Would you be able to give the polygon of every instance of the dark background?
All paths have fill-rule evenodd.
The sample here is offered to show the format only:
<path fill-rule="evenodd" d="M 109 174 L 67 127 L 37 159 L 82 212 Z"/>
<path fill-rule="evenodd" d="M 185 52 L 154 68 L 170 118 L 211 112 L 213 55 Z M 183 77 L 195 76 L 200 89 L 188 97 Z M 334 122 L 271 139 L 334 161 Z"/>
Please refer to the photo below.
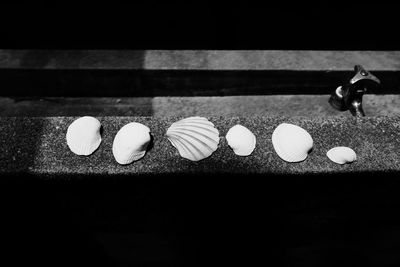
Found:
<path fill-rule="evenodd" d="M 304 1 L 295 4 L 285 1 L 280 4 L 251 5 L 246 3 L 218 5 L 210 1 L 204 1 L 196 4 L 157 4 L 103 5 L 99 4 L 88 6 L 79 5 L 33 6 L 2 5 L 0 25 L 1 48 L 69 48 L 92 49 L 96 48 L 155 49 L 287 49 L 393 50 L 399 49 L 398 26 L 398 8 L 396 4 L 382 4 L 371 1 L 364 1 L 364 3 L 324 1 L 320 3 L 308 4 Z"/>
<path fill-rule="evenodd" d="M 185 177 L 161 176 L 143 180 L 112 177 L 112 181 L 99 177 L 72 177 L 70 182 L 60 183 L 40 180 L 36 177 L 1 177 L 0 193 L 2 222 L 1 244 L 3 248 L 0 258 L 2 265 L 34 263 L 46 263 L 52 266 L 83 264 L 101 266 L 162 266 L 178 264 L 193 266 L 195 262 L 202 266 L 212 263 L 271 263 L 275 266 L 393 266 L 399 263 L 400 231 L 398 180 L 395 174 L 356 174 L 337 177 L 318 177 L 234 176 Z M 397 6 L 370 3 L 345 5 L 326 1 L 318 5 L 291 4 L 286 2 L 281 6 L 252 6 L 247 4 L 218 6 L 211 2 L 181 5 L 143 5 L 103 6 L 61 5 L 49 7 L 27 6 L 1 6 L 0 48 L 93 49 L 246 49 L 399 50 Z"/>

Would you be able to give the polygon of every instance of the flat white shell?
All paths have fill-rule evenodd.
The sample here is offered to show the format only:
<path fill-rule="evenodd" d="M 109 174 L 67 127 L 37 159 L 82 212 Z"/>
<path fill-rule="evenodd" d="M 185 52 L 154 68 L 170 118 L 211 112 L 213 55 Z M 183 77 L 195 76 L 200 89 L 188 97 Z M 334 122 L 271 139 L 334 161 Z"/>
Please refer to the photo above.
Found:
<path fill-rule="evenodd" d="M 332 161 L 336 163 L 341 164 L 349 163 L 353 162 L 357 159 L 356 154 L 354 150 L 348 147 L 340 146 L 342 147 L 336 147 L 329 150 L 326 155 Z"/>
<path fill-rule="evenodd" d="M 93 153 L 99 146 L 101 142 L 101 136 L 100 132 L 101 124 L 95 117 L 85 116 L 77 119 L 69 125 L 66 136 L 67 144 L 72 152 L 78 155 L 83 155 L 87 156 Z"/>
<path fill-rule="evenodd" d="M 214 124 L 205 118 L 196 116 L 183 119 L 172 124 L 168 129 L 166 133 L 166 137 L 170 142 L 178 151 L 181 156 L 192 161 L 198 161 L 208 157 L 217 150 L 219 142 L 219 131 L 214 126 Z"/>
<path fill-rule="evenodd" d="M 305 160 L 313 146 L 313 140 L 311 136 L 307 131 L 300 127 L 296 125 L 286 123 L 282 123 L 275 129 L 272 135 L 272 143 L 275 150 L 279 157 L 284 160 L 288 162 L 299 162 Z"/>
<path fill-rule="evenodd" d="M 147 147 L 151 140 L 150 133 L 150 129 L 146 126 L 140 123 L 132 122 L 123 126 L 117 133 L 114 139 L 113 144 L 112 150 L 114 157 L 118 163 L 124 165 L 129 164 L 142 158 L 146 154 Z"/>
<path fill-rule="evenodd" d="M 251 154 L 255 148 L 256 142 L 256 138 L 254 134 L 247 128 L 241 125 L 238 124 L 229 129 L 227 133 L 226 138 L 228 144 L 233 150 L 236 155 L 243 156 L 247 156 Z"/>

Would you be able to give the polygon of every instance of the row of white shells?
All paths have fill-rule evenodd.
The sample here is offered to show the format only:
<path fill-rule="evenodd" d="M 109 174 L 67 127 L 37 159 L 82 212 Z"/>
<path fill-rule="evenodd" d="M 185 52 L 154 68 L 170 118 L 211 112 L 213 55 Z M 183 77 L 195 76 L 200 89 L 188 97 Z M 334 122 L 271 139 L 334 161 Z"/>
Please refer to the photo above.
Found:
<path fill-rule="evenodd" d="M 217 150 L 220 138 L 219 132 L 209 120 L 203 117 L 196 116 L 183 119 L 172 124 L 168 129 L 166 133 L 166 137 L 177 150 L 182 157 L 192 161 L 198 161 L 206 158 L 210 156 Z M 279 157 L 288 162 L 299 162 L 305 160 L 313 147 L 313 140 L 310 134 L 305 130 L 298 126 L 286 123 L 281 123 L 274 131 L 272 135 L 272 143 L 275 150 Z M 117 162 L 122 165 L 129 164 L 143 157 L 151 140 L 150 129 L 141 123 L 131 122 L 122 127 L 115 136 L 112 149 L 113 154 Z M 87 156 L 93 153 L 99 146 L 101 142 L 101 124 L 96 118 L 85 116 L 74 121 L 68 128 L 66 137 L 68 146 L 74 154 Z M 243 126 L 238 124 L 229 129 L 226 136 L 227 142 L 237 156 L 248 156 L 254 151 L 256 144 L 256 137 L 250 130 Z M 350 163 L 356 160 L 356 154 L 351 148 L 345 147 L 335 147 L 327 152 L 327 157 L 334 162 L 339 164 Z"/>
<path fill-rule="evenodd" d="M 146 126 L 142 124 L 134 122 L 131 122 L 122 127 L 115 136 L 112 149 L 113 154 L 117 162 L 122 165 L 129 164 L 143 157 L 146 153 L 147 147 L 151 140 L 150 129 Z M 78 155 L 82 155 L 87 156 L 93 153 L 99 146 L 101 142 L 101 124 L 97 119 L 89 116 L 85 116 L 74 121 L 68 128 L 66 136 L 67 144 L 72 152 Z"/>

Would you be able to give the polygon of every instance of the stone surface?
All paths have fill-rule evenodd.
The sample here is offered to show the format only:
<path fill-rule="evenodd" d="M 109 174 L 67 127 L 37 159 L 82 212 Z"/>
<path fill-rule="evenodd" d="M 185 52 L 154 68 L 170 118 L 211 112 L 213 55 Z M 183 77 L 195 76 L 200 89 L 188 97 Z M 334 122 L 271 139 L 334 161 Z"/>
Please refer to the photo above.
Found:
<path fill-rule="evenodd" d="M 209 117 L 219 130 L 221 138 L 219 148 L 211 157 L 196 163 L 183 159 L 167 140 L 164 135 L 169 125 L 181 118 L 175 117 L 156 118 L 148 117 L 98 117 L 103 127 L 103 140 L 98 150 L 88 157 L 77 156 L 68 149 L 65 139 L 67 127 L 77 117 L 11 118 L 2 117 L 0 121 L 0 173 L 27 173 L 52 178 L 64 175 L 121 175 L 134 176 L 146 174 L 182 174 L 227 173 L 282 174 L 330 174 L 370 172 L 400 172 L 400 117 L 344 118 L 292 117 Z M 113 158 L 111 148 L 113 139 L 118 130 L 127 123 L 134 121 L 142 123 L 149 127 L 154 138 L 154 142 L 144 158 L 128 166 L 120 166 Z M 272 131 L 282 122 L 293 123 L 306 129 L 314 139 L 314 149 L 304 162 L 292 164 L 282 161 L 274 152 L 271 141 Z M 256 135 L 258 142 L 254 151 L 249 157 L 237 157 L 226 143 L 225 136 L 230 127 L 239 123 L 250 129 Z M 358 156 L 357 162 L 344 166 L 337 166 L 326 157 L 326 152 L 334 146 L 347 146 L 353 148 Z"/>
<path fill-rule="evenodd" d="M 138 50 L 83 50 L 79 51 L 67 50 L 0 50 L 0 68 L 40 69 L 137 69 L 160 70 L 304 70 L 330 71 L 337 70 L 343 71 L 352 70 L 355 64 L 360 64 L 369 70 L 387 70 L 392 71 L 400 69 L 400 53 L 396 51 L 329 51 L 279 50 L 259 51 L 255 50 L 249 51 L 244 50 L 236 51 L 212 50 L 148 50 L 144 51 Z"/>
<path fill-rule="evenodd" d="M 0 97 L 0 116 L 14 116 L 18 117 L 31 116 L 39 117 L 54 116 L 147 116 L 159 117 L 180 116 L 186 117 L 195 115 L 232 117 L 237 116 L 284 116 L 288 117 L 295 116 L 316 117 L 353 117 L 349 111 L 341 112 L 334 109 L 328 102 L 330 95 L 254 95 L 247 96 L 240 96 L 166 97 L 110 97 L 106 98 L 84 97 L 75 98 L 67 97 L 38 97 L 34 98 L 20 97 Z M 363 107 L 367 117 L 382 116 L 395 116 L 400 115 L 400 95 L 374 95 L 368 94 L 363 97 Z"/>

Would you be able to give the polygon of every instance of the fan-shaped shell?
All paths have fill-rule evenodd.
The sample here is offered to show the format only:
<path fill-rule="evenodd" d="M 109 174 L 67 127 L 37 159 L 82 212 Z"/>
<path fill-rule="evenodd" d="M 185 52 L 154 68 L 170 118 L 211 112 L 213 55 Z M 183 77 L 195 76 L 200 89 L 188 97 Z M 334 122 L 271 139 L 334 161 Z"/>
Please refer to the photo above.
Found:
<path fill-rule="evenodd" d="M 114 139 L 112 150 L 114 156 L 117 162 L 122 165 L 129 164 L 142 158 L 146 154 L 147 147 L 151 140 L 150 133 L 150 129 L 146 126 L 140 123 L 132 122 L 125 125 L 119 130 Z"/>
<path fill-rule="evenodd" d="M 251 154 L 255 148 L 256 142 L 256 138 L 254 134 L 247 128 L 241 125 L 238 124 L 229 129 L 229 130 L 226 135 L 226 139 L 228 143 L 228 144 L 233 150 L 236 155 L 243 156 L 247 156 Z"/>
<path fill-rule="evenodd" d="M 313 146 L 313 140 L 311 136 L 307 131 L 300 127 L 296 125 L 286 123 L 282 123 L 275 129 L 272 135 L 272 143 L 275 150 L 279 157 L 288 162 L 299 162 L 305 160 Z"/>
<path fill-rule="evenodd" d="M 166 137 L 177 150 L 182 157 L 194 161 L 198 161 L 208 157 L 217 150 L 219 142 L 219 131 L 214 126 L 214 124 L 205 118 L 196 116 L 183 119 L 172 124 L 168 129 L 166 133 Z"/>
<path fill-rule="evenodd" d="M 354 150 L 348 147 L 341 146 L 339 147 L 335 147 L 329 150 L 326 155 L 332 161 L 336 163 L 341 164 L 349 163 L 353 162 L 357 159 L 356 154 Z"/>
<path fill-rule="evenodd" d="M 87 156 L 93 153 L 99 146 L 101 142 L 101 133 L 100 135 L 101 124 L 95 117 L 85 116 L 77 119 L 69 125 L 66 136 L 67 144 L 71 151 L 78 155 L 83 155 Z"/>

